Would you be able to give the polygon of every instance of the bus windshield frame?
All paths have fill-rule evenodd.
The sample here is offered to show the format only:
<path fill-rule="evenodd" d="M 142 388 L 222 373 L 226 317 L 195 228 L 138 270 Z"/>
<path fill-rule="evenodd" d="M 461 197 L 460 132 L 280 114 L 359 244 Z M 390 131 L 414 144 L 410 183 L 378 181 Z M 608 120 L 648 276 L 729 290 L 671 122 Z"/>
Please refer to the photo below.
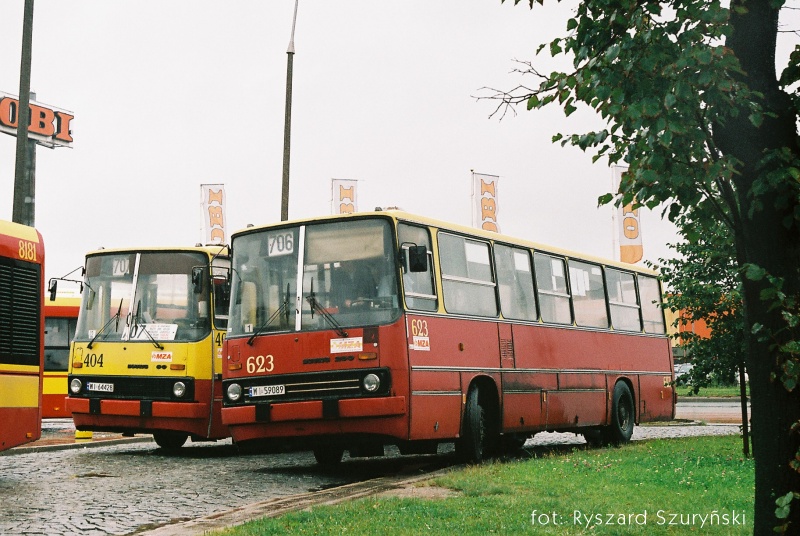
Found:
<path fill-rule="evenodd" d="M 85 282 L 78 323 L 75 334 L 75 341 L 124 342 L 186 342 L 200 340 L 211 333 L 210 290 L 208 280 L 209 259 L 205 253 L 190 251 L 127 251 L 106 253 L 87 256 Z"/>
<path fill-rule="evenodd" d="M 399 266 L 391 220 L 381 218 L 326 222 L 260 230 L 233 237 L 231 308 L 228 337 L 252 337 L 264 333 L 295 331 L 335 330 L 344 338 L 347 328 L 391 323 L 398 319 L 402 311 L 398 280 Z"/>

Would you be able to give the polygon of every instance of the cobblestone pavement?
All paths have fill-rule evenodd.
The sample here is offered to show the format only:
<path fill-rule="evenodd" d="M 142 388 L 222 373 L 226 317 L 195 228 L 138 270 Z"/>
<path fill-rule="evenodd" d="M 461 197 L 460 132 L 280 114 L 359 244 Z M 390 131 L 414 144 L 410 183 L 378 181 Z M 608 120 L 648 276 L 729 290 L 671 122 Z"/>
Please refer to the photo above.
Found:
<path fill-rule="evenodd" d="M 399 457 L 392 448 L 386 458 L 346 459 L 338 469 L 324 470 L 318 467 L 310 453 L 274 454 L 242 454 L 228 441 L 213 443 L 189 443 L 178 455 L 168 455 L 145 437 L 138 442 L 121 444 L 114 440 L 61 450 L 53 448 L 18 449 L 13 455 L 0 456 L 0 535 L 120 535 L 138 533 L 155 527 L 224 512 L 244 505 L 389 475 L 414 475 L 453 463 L 444 447 L 439 456 Z M 739 434 L 738 425 L 685 425 L 645 426 L 635 428 L 634 440 L 701 435 Z M 541 433 L 525 445 L 527 450 L 558 445 L 584 444 L 583 437 L 574 435 Z"/>

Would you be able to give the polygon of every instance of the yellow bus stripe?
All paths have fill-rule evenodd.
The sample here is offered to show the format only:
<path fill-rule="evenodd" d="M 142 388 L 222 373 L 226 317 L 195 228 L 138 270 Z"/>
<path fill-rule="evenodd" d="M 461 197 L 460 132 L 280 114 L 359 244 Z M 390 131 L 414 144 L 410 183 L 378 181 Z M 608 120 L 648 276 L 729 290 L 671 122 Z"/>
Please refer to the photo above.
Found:
<path fill-rule="evenodd" d="M 38 407 L 39 403 L 39 376 L 20 376 L 0 376 L 0 407 L 9 408 Z"/>

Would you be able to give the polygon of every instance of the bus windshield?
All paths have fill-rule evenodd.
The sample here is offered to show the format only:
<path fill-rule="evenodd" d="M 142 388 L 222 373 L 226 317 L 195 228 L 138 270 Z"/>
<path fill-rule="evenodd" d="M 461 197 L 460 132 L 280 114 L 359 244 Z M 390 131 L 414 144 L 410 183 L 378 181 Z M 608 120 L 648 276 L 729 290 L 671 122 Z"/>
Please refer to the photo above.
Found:
<path fill-rule="evenodd" d="M 385 220 L 352 220 L 253 232 L 235 238 L 233 258 L 233 296 L 229 328 L 229 336 L 256 334 L 279 331 L 335 329 L 392 322 L 400 313 L 397 278 L 398 267 L 389 222 Z"/>
<path fill-rule="evenodd" d="M 208 261 L 203 254 L 183 252 L 126 252 L 91 256 L 87 258 L 85 286 L 75 339 L 79 341 L 192 341 L 207 336 L 211 328 L 209 305 L 209 289 L 207 283 Z"/>

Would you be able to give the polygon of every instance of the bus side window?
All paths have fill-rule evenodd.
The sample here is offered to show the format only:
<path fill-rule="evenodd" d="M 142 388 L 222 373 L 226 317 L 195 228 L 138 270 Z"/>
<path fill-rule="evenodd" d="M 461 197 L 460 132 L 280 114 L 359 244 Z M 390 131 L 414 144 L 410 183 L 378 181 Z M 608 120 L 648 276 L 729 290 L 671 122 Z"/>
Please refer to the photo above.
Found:
<path fill-rule="evenodd" d="M 575 323 L 579 326 L 605 328 L 609 327 L 608 313 L 606 307 L 605 287 L 603 277 L 602 268 L 596 265 L 570 260 L 569 265 L 570 284 L 575 318 Z"/>
<path fill-rule="evenodd" d="M 535 321 L 537 316 L 530 257 L 528 251 L 517 248 L 496 244 L 494 250 L 495 263 L 497 272 L 498 288 L 502 313 L 505 318 Z"/>
<path fill-rule="evenodd" d="M 661 294 L 657 278 L 639 275 L 638 279 L 642 317 L 644 326 L 645 333 L 665 334 L 665 329 L 663 311 L 660 306 L 661 302 Z"/>
<path fill-rule="evenodd" d="M 634 277 L 632 273 L 623 272 L 617 269 L 607 268 L 606 275 L 612 326 L 616 330 L 641 331 L 642 327 Z"/>
<path fill-rule="evenodd" d="M 398 224 L 398 240 L 402 248 L 409 247 L 401 244 L 412 244 L 426 247 L 428 254 L 427 272 L 414 272 L 402 270 L 403 288 L 406 306 L 410 309 L 429 311 L 436 311 L 438 307 L 438 301 L 433 276 L 433 266 L 431 252 L 431 242 L 428 229 L 423 227 L 404 224 Z"/>
<path fill-rule="evenodd" d="M 567 324 L 572 323 L 572 317 L 570 309 L 570 296 L 567 290 L 565 264 L 564 259 L 538 253 L 534 253 L 535 276 L 541 317 L 544 322 Z"/>
<path fill-rule="evenodd" d="M 496 316 L 498 312 L 488 243 L 440 232 L 438 236 L 444 301 L 446 310 L 451 313 L 470 314 L 489 317 Z"/>

